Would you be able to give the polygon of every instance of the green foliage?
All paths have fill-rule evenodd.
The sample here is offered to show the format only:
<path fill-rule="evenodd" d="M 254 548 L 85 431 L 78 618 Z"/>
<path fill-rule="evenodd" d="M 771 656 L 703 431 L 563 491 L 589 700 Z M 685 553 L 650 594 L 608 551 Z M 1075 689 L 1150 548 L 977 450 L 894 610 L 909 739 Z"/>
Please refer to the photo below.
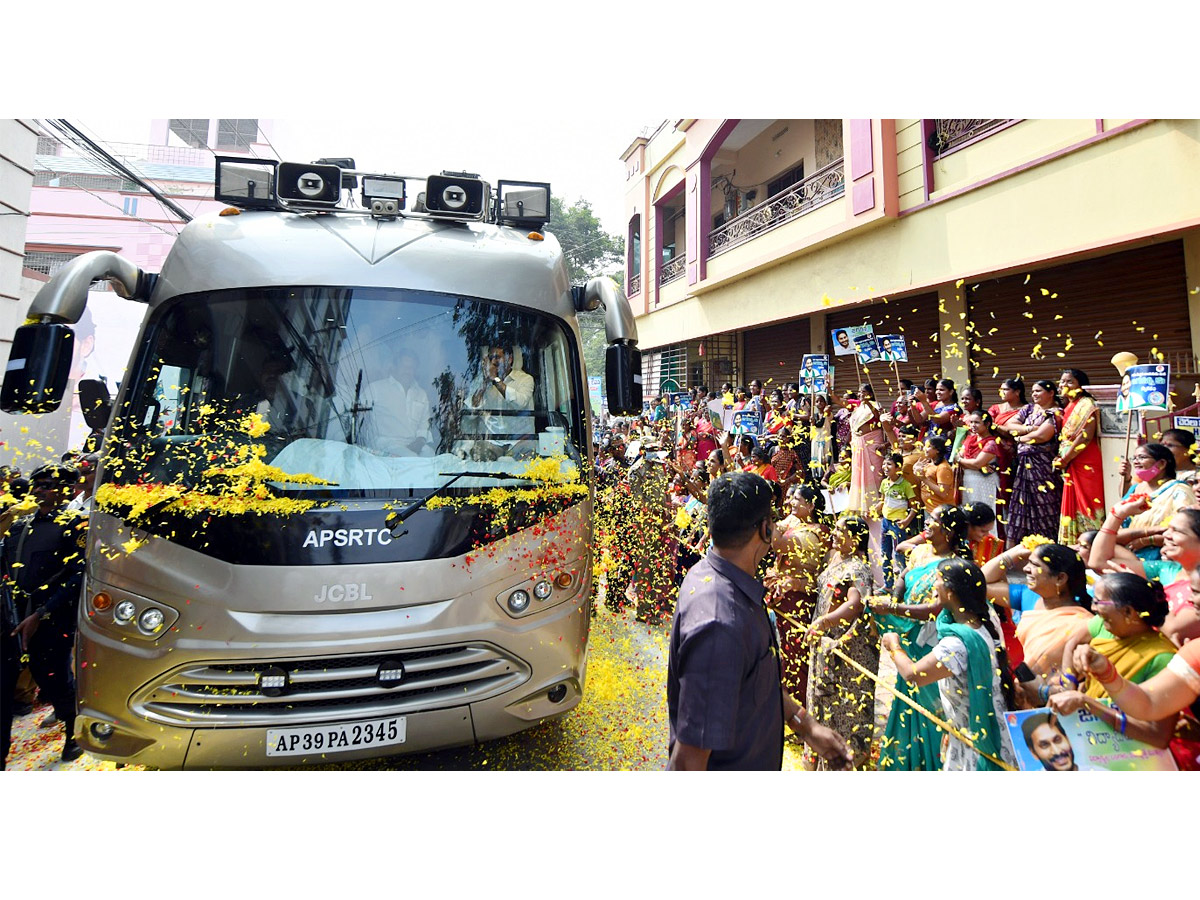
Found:
<path fill-rule="evenodd" d="M 556 237 L 562 247 L 568 271 L 572 284 L 582 284 L 596 275 L 607 274 L 615 280 L 619 290 L 623 290 L 624 237 L 606 233 L 586 200 L 581 199 L 567 208 L 559 197 L 552 197 L 550 221 L 547 230 Z M 603 310 L 579 313 L 579 322 L 583 340 L 582 350 L 586 369 L 589 375 L 604 376 L 605 339 Z"/>

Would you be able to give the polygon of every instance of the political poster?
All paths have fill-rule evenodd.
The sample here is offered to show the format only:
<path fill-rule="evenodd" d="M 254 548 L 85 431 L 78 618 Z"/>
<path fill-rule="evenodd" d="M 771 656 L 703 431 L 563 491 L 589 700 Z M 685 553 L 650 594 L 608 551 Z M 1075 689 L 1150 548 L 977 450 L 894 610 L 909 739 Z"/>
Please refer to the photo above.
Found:
<path fill-rule="evenodd" d="M 1175 428 L 1183 430 L 1190 430 L 1196 437 L 1197 442 L 1200 443 L 1200 417 L 1192 416 L 1174 416 L 1173 423 Z"/>
<path fill-rule="evenodd" d="M 743 434 L 758 435 L 761 430 L 761 420 L 758 413 L 744 410 L 732 413 L 732 426 L 730 430 L 732 434 Z"/>
<path fill-rule="evenodd" d="M 692 401 L 691 392 L 683 391 L 671 393 L 670 402 L 673 409 L 678 410 L 685 410 L 690 409 Z"/>
<path fill-rule="evenodd" d="M 834 355 L 839 356 L 853 355 L 858 351 L 858 343 L 868 341 L 874 343 L 873 325 L 865 324 L 860 326 L 849 326 L 845 328 L 833 329 L 832 334 L 833 342 L 832 344 Z"/>
<path fill-rule="evenodd" d="M 860 363 L 864 365 L 868 365 L 873 362 L 877 362 L 881 360 L 881 356 L 878 344 L 873 336 L 869 338 L 863 337 L 856 340 L 856 345 L 858 349 L 858 358 Z"/>
<path fill-rule="evenodd" d="M 1026 771 L 1173 771 L 1178 769 L 1169 750 L 1157 749 L 1119 733 L 1086 708 L 1067 716 L 1059 716 L 1047 708 L 1006 713 L 1005 717 L 1020 769 Z"/>
<path fill-rule="evenodd" d="M 602 378 L 599 376 L 587 376 L 589 398 L 593 415 L 599 415 L 603 404 L 602 397 Z"/>
<path fill-rule="evenodd" d="M 881 359 L 886 362 L 908 362 L 906 341 L 903 335 L 890 334 L 888 335 L 877 335 L 875 339 L 878 347 Z"/>
<path fill-rule="evenodd" d="M 829 364 L 829 356 L 825 354 L 805 354 L 802 360 L 802 364 L 799 374 L 799 382 L 804 393 L 827 393 L 832 379 L 832 368 Z"/>
<path fill-rule="evenodd" d="M 1126 412 L 1131 410 L 1154 411 L 1166 411 L 1169 393 L 1170 367 L 1167 363 L 1129 366 L 1122 379 L 1120 393 L 1117 399 L 1116 408 L 1117 412 Z"/>

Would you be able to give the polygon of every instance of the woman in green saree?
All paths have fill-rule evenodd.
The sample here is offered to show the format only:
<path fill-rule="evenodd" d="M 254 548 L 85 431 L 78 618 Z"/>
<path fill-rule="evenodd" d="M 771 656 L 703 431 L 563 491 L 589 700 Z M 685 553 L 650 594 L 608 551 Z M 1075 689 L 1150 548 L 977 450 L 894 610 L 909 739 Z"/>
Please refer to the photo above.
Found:
<path fill-rule="evenodd" d="M 936 598 L 935 587 L 938 564 L 946 559 L 959 558 L 970 560 L 972 555 L 967 539 L 968 523 L 965 513 L 956 506 L 942 506 L 933 512 L 924 532 L 926 543 L 916 547 L 909 556 L 908 567 L 895 581 L 892 601 L 872 601 L 872 614 L 879 633 L 894 632 L 899 636 L 899 647 L 912 659 L 920 659 L 931 652 L 935 643 L 925 643 L 920 640 L 923 626 L 942 610 Z M 934 724 L 901 701 L 895 700 L 892 705 L 882 739 L 879 766 L 880 770 L 940 770 L 942 734 Z M 942 710 L 939 689 L 936 683 L 914 687 L 898 674 L 895 689 L 940 718 Z"/>

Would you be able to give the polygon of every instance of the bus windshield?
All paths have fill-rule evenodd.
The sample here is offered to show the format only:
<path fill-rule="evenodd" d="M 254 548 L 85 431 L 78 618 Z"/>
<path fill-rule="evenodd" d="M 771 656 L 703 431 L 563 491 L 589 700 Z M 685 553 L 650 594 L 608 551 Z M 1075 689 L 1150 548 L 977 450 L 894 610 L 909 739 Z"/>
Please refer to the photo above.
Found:
<path fill-rule="evenodd" d="M 146 346 L 116 437 L 133 451 L 113 480 L 193 485 L 227 432 L 264 446 L 263 461 L 286 472 L 316 476 L 329 485 L 282 484 L 287 491 L 318 491 L 348 498 L 439 489 L 453 473 L 470 472 L 455 487 L 488 487 L 524 470 L 535 458 L 562 457 L 563 472 L 578 467 L 585 449 L 579 368 L 572 332 L 556 317 L 488 300 L 401 289 L 297 287 L 241 289 L 180 297 L 163 307 L 147 329 Z"/>

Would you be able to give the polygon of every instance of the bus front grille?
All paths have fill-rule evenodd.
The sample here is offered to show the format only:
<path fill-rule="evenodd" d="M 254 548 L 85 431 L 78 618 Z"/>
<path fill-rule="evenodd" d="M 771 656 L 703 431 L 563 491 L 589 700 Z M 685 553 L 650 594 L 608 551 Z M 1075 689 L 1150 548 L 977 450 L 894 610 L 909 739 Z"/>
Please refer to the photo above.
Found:
<path fill-rule="evenodd" d="M 314 724 L 336 720 L 407 714 L 462 705 L 504 693 L 530 678 L 529 665 L 489 644 L 471 644 L 365 655 L 233 663 L 212 662 L 194 663 L 169 672 L 137 693 L 130 703 L 134 712 L 151 721 L 195 727 L 245 727 Z M 398 668 L 403 670 L 398 680 L 394 676 Z"/>

